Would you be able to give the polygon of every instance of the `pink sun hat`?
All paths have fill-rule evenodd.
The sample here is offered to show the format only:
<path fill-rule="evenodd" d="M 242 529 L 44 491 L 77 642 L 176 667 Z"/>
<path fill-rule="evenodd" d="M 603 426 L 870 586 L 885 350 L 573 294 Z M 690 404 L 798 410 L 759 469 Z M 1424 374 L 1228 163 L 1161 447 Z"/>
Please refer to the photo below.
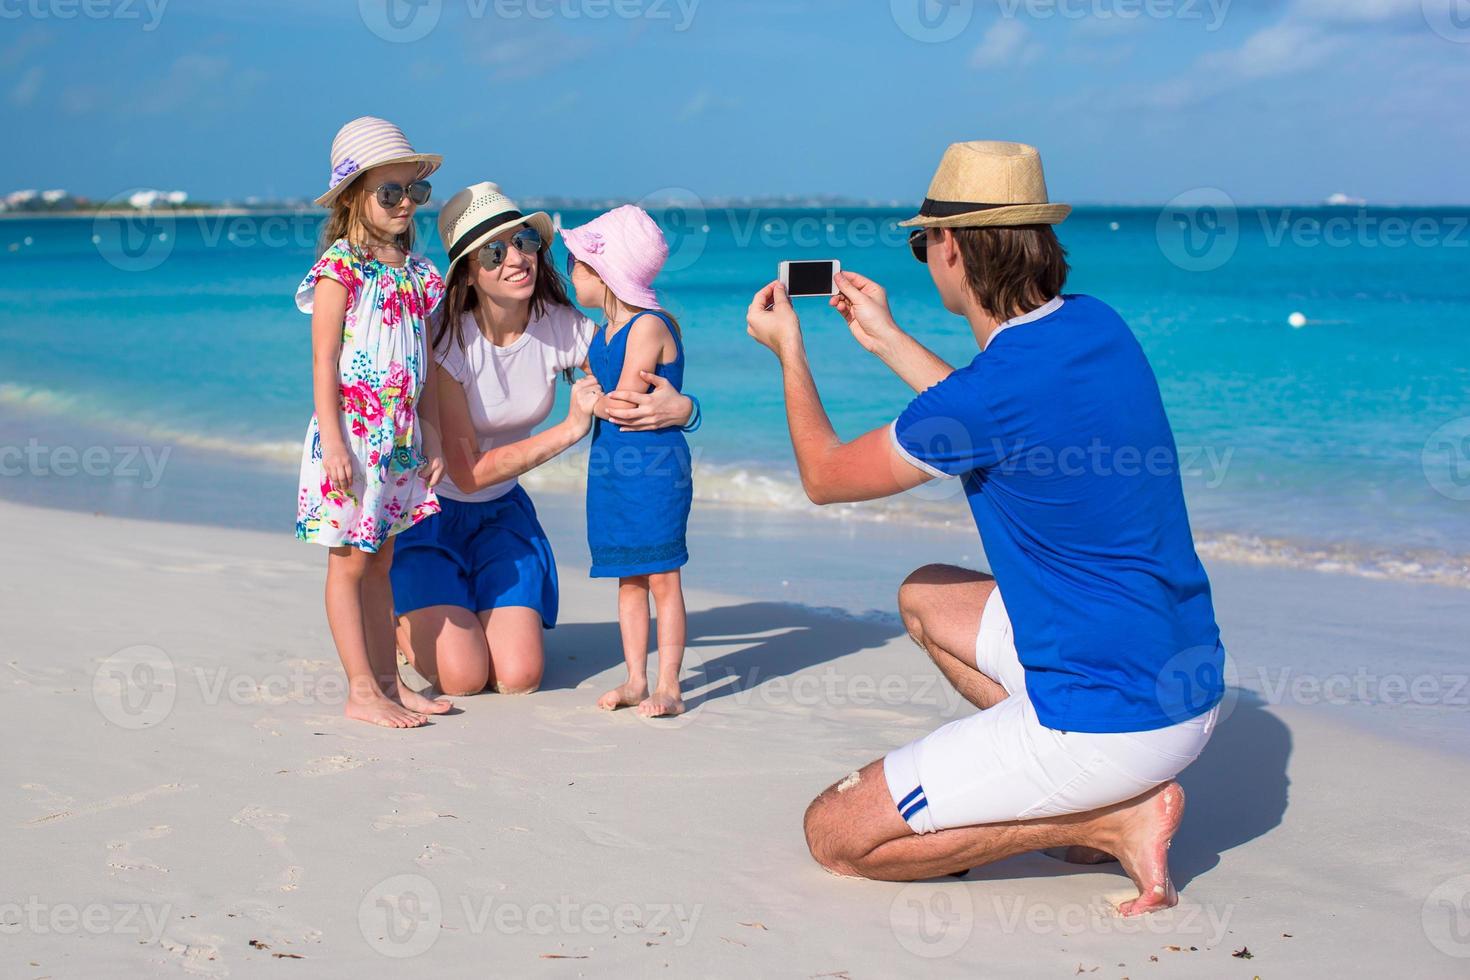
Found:
<path fill-rule="evenodd" d="M 562 238 L 571 254 L 593 268 L 616 297 L 625 304 L 644 309 L 660 309 L 659 301 L 651 284 L 669 256 L 669 248 L 662 232 L 651 216 L 643 209 L 634 205 L 625 205 L 606 212 L 586 224 L 562 232 Z"/>

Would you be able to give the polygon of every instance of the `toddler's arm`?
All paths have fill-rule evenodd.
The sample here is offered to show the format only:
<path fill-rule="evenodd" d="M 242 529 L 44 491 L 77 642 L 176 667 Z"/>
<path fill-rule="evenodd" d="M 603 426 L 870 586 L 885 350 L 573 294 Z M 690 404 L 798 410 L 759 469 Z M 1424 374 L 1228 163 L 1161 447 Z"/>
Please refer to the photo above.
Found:
<path fill-rule="evenodd" d="M 623 368 L 615 390 L 645 392 L 649 386 L 641 377 L 641 372 L 654 373 L 662 358 L 666 345 L 673 342 L 667 327 L 659 317 L 650 315 L 639 317 L 628 329 L 630 333 L 627 340 Z M 609 404 L 614 400 L 604 393 L 594 408 L 594 414 L 605 421 L 611 421 L 611 410 L 627 406 Z"/>

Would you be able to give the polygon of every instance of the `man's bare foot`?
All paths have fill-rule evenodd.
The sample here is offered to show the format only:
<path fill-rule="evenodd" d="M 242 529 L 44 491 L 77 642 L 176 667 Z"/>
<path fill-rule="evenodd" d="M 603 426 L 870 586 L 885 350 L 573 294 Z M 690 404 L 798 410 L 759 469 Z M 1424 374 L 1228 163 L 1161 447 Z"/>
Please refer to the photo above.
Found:
<path fill-rule="evenodd" d="M 624 707 L 630 707 L 640 704 L 648 695 L 648 690 L 646 684 L 635 684 L 630 681 L 607 692 L 598 699 L 597 706 L 604 710 L 614 710 Z"/>
<path fill-rule="evenodd" d="M 1149 791 L 1110 816 L 1119 821 L 1117 844 L 1108 849 L 1114 853 L 1139 890 L 1139 898 L 1119 904 L 1118 911 L 1125 916 L 1133 916 L 1168 908 L 1177 904 L 1178 896 L 1170 878 L 1167 861 L 1168 850 L 1173 836 L 1181 822 L 1185 804 L 1184 792 L 1178 783 L 1171 780 Z"/>
<path fill-rule="evenodd" d="M 652 695 L 639 703 L 637 713 L 644 717 L 672 717 L 684 713 L 685 707 L 677 687 L 670 689 L 666 689 L 661 686 Z"/>
<path fill-rule="evenodd" d="M 411 711 L 427 715 L 435 715 L 447 713 L 453 709 L 453 702 L 445 698 L 432 699 L 411 689 L 400 681 L 398 688 L 398 700 L 403 706 Z"/>
<path fill-rule="evenodd" d="M 1082 845 L 1074 845 L 1065 847 L 1046 848 L 1043 853 L 1052 858 L 1074 864 L 1089 865 L 1116 862 L 1117 858 L 1103 851 Z"/>
<path fill-rule="evenodd" d="M 349 698 L 344 709 L 345 716 L 352 719 L 392 728 L 412 728 L 419 727 L 427 723 L 427 718 L 423 715 L 413 711 L 381 694 L 357 698 Z"/>

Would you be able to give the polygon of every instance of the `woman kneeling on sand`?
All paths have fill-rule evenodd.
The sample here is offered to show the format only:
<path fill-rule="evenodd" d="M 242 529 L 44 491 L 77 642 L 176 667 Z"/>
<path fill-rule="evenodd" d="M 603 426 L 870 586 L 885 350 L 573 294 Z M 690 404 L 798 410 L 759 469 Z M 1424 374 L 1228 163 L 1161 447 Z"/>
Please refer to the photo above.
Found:
<path fill-rule="evenodd" d="M 449 260 L 445 273 L 446 295 L 431 325 L 431 349 L 437 368 L 439 421 L 448 474 L 437 489 L 443 511 L 399 535 L 391 573 L 399 646 L 416 670 L 446 695 L 469 695 L 490 688 L 500 693 L 528 693 L 538 688 L 544 671 L 543 631 L 555 628 L 559 606 L 555 558 L 519 476 L 562 454 L 590 431 L 592 406 L 603 393 L 590 376 L 573 383 L 570 411 L 564 421 L 531 435 L 552 410 L 558 374 L 571 381 L 573 369 L 583 369 L 596 324 L 573 307 L 550 254 L 554 225 L 545 211 L 525 215 L 491 182 L 460 190 L 442 209 L 437 226 Z M 636 431 L 686 425 L 694 412 L 694 402 L 659 378 L 648 376 L 653 391 L 609 399 L 609 420 Z"/>

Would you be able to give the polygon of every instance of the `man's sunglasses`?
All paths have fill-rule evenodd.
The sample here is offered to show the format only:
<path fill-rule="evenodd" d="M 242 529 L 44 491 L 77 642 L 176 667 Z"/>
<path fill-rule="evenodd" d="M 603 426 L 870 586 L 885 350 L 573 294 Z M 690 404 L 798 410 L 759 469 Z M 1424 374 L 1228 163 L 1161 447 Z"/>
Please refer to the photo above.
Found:
<path fill-rule="evenodd" d="M 385 209 L 397 207 L 403 200 L 406 195 L 414 205 L 423 205 L 430 200 L 432 189 L 430 182 L 420 180 L 409 183 L 406 187 L 398 182 L 385 182 L 376 188 L 375 195 L 377 202 Z"/>
<path fill-rule="evenodd" d="M 493 270 L 498 268 L 504 263 L 509 251 L 509 247 L 513 246 L 524 255 L 536 255 L 542 247 L 542 238 L 534 228 L 527 227 L 521 229 L 512 236 L 508 245 L 501 241 L 492 241 L 483 246 L 478 253 L 479 263 L 484 270 Z"/>
<path fill-rule="evenodd" d="M 927 247 L 927 229 L 919 228 L 911 231 L 908 240 L 909 246 L 916 260 L 927 265 L 928 260 Z"/>

